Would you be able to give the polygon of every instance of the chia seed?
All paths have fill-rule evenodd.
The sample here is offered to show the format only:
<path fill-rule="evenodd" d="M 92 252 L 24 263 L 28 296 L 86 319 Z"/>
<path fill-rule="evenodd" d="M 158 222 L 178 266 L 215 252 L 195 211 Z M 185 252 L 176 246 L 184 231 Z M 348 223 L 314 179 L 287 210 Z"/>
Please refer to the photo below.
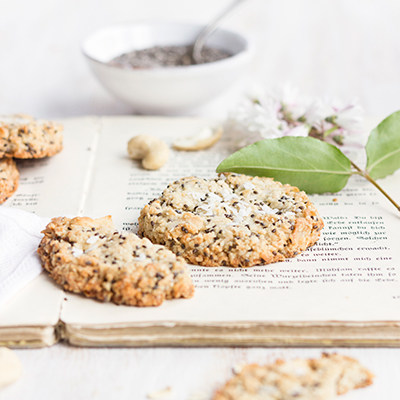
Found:
<path fill-rule="evenodd" d="M 147 69 L 167 67 L 174 67 L 194 65 L 196 64 L 192 57 L 193 45 L 189 45 L 185 46 L 159 46 L 128 52 L 116 57 L 107 63 L 109 65 L 127 69 Z M 201 64 L 214 62 L 225 59 L 232 56 L 229 52 L 211 47 L 204 47 L 201 55 L 202 57 Z"/>

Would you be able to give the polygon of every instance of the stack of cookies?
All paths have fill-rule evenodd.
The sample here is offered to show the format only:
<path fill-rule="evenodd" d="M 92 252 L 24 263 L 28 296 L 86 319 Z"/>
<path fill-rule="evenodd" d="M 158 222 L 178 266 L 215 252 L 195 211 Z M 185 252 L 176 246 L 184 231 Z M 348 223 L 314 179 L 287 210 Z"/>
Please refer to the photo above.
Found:
<path fill-rule="evenodd" d="M 35 119 L 30 116 L 20 115 L 15 115 L 8 117 L 0 117 L 0 204 L 4 203 L 18 188 L 19 176 L 19 172 L 14 159 L 27 159 L 49 157 L 54 155 L 62 150 L 62 126 L 49 121 Z"/>

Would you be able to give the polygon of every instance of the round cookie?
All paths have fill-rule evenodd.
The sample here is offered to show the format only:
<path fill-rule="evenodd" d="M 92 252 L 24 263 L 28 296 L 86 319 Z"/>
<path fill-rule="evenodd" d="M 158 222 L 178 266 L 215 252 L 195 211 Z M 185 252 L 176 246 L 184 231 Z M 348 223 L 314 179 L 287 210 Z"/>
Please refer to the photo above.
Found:
<path fill-rule="evenodd" d="M 16 165 L 15 160 L 6 158 L 8 159 L 2 158 L 4 159 L 0 159 L 0 204 L 4 203 L 18 188 L 19 176 L 19 172 Z"/>
<path fill-rule="evenodd" d="M 139 218 L 139 234 L 148 238 L 154 243 L 165 245 L 176 254 L 184 257 L 189 263 L 207 266 L 218 266 L 247 267 L 281 261 L 289 257 L 293 257 L 311 246 L 318 240 L 323 223 L 315 207 L 304 192 L 300 192 L 298 188 L 276 182 L 272 179 L 232 174 L 221 174 L 218 178 L 209 180 L 195 177 L 186 177 L 169 185 L 160 198 L 154 200 L 144 207 Z"/>
<path fill-rule="evenodd" d="M 319 359 L 297 359 L 288 361 L 278 360 L 272 364 L 261 366 L 254 364 L 244 365 L 223 387 L 216 391 L 213 400 L 271 400 L 282 399 L 325 400 L 332 399 L 351 390 L 365 387 L 372 384 L 374 375 L 356 360 L 342 355 L 325 353 Z"/>
<path fill-rule="evenodd" d="M 63 138 L 62 134 L 63 128 L 62 126 L 49 121 L 41 120 L 37 120 L 29 116 L 11 116 L 9 117 L 0 117 L 0 157 L 11 157 L 24 159 L 50 157 L 56 154 L 62 150 L 62 144 Z"/>
<path fill-rule="evenodd" d="M 65 289 L 77 293 L 82 293 L 86 296 L 121 304 L 140 306 L 159 306 L 165 299 L 193 297 L 194 289 L 188 269 L 183 259 L 176 256 L 162 246 L 154 245 L 147 239 L 141 239 L 132 233 L 121 234 L 115 230 L 110 216 L 94 220 L 87 217 L 79 217 L 71 219 L 63 217 L 55 218 L 50 222 L 43 232 L 44 236 L 38 248 L 38 252 L 44 264 L 44 268 L 49 272 L 52 278 Z"/>

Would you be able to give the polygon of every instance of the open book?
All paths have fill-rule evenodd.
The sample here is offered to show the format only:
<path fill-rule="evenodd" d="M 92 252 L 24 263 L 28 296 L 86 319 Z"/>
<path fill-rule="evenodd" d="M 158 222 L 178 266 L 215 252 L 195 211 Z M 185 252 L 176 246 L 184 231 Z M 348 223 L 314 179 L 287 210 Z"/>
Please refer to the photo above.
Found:
<path fill-rule="evenodd" d="M 338 193 L 311 196 L 325 222 L 321 238 L 317 244 L 295 258 L 279 263 L 245 269 L 190 267 L 196 290 L 195 296 L 191 299 L 165 301 L 160 307 L 141 308 L 115 305 L 64 292 L 44 273 L 0 308 L 0 344 L 34 347 L 51 345 L 62 338 L 73 345 L 91 346 L 220 345 L 320 345 L 332 346 L 349 345 L 400 346 L 400 288 L 399 213 L 373 186 L 361 177 L 352 177 L 345 189 Z M 148 201 L 158 196 L 168 183 L 184 176 L 214 177 L 217 164 L 236 149 L 233 142 L 226 134 L 213 148 L 197 152 L 183 152 L 173 151 L 167 165 L 158 171 L 146 171 L 136 162 L 128 158 L 126 150 L 128 140 L 138 134 L 151 134 L 171 143 L 174 138 L 196 134 L 211 121 L 187 118 L 127 117 L 86 117 L 61 121 L 65 127 L 64 151 L 50 159 L 20 161 L 21 178 L 19 190 L 4 206 L 16 207 L 48 217 L 63 215 L 85 215 L 95 218 L 110 214 L 119 230 L 136 231 L 139 212 Z M 400 200 L 400 173 L 379 182 L 395 199 Z M 368 132 L 379 121 L 368 121 Z"/>

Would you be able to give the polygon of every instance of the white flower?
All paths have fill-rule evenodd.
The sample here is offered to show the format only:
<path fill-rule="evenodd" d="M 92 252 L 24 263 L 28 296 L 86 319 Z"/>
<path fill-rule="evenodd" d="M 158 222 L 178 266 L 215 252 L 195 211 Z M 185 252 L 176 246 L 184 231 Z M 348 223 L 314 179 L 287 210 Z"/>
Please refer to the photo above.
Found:
<path fill-rule="evenodd" d="M 266 99 L 268 96 L 265 89 L 260 85 L 254 84 L 252 84 L 250 88 L 246 91 L 246 97 L 254 102 L 254 101 L 258 101 L 261 102 L 261 101 Z"/>
<path fill-rule="evenodd" d="M 318 123 L 328 117 L 334 114 L 334 110 L 327 100 L 316 99 L 318 100 L 313 101 L 310 105 L 305 113 L 305 117 L 307 122 L 311 125 Z"/>
<path fill-rule="evenodd" d="M 284 107 L 286 112 L 290 114 L 294 121 L 299 118 L 304 115 L 309 105 L 309 99 L 304 96 L 300 96 L 298 88 L 289 83 L 285 83 L 279 88 L 275 92 L 274 96 L 277 101 Z"/>
<path fill-rule="evenodd" d="M 343 128 L 349 133 L 357 133 L 362 130 L 363 114 L 363 108 L 359 105 L 352 103 L 347 106 L 338 112 L 335 121 L 339 126 Z"/>
<path fill-rule="evenodd" d="M 311 128 L 314 136 L 326 141 L 331 141 L 337 144 L 342 142 L 343 138 L 350 133 L 358 133 L 361 129 L 363 109 L 354 101 L 345 103 L 337 99 L 317 99 L 312 101 L 304 96 L 300 96 L 298 89 L 287 83 L 273 93 L 269 95 L 259 87 L 253 89 L 252 97 L 243 102 L 230 116 L 227 127 L 236 138 L 237 144 L 241 147 L 262 139 L 271 139 L 286 136 L 300 136 L 305 137 L 310 134 Z"/>
<path fill-rule="evenodd" d="M 342 100 L 338 98 L 334 97 L 328 101 L 333 110 L 333 114 L 336 114 L 347 107 L 348 106 L 352 104 L 352 102 L 350 102 L 347 104 Z"/>
<path fill-rule="evenodd" d="M 265 138 L 271 138 L 280 136 L 279 128 L 280 122 L 274 110 L 272 102 L 269 102 L 268 107 L 264 107 L 255 103 L 254 107 L 255 115 L 254 120 L 254 124 L 249 125 L 249 130 L 254 132 L 255 131 L 259 131 L 261 135 Z"/>
<path fill-rule="evenodd" d="M 274 99 L 275 98 L 282 103 L 289 105 L 294 104 L 301 103 L 303 99 L 300 97 L 299 93 L 299 89 L 291 84 L 290 82 L 287 82 L 277 88 L 273 94 Z"/>
<path fill-rule="evenodd" d="M 279 130 L 281 123 L 277 116 L 275 104 L 272 99 L 268 99 L 263 106 L 253 102 L 247 101 L 241 104 L 235 111 L 230 114 L 230 122 L 233 123 L 235 130 L 239 130 L 245 135 L 253 136 L 254 133 L 260 136 L 260 138 L 274 138 L 279 137 L 282 135 Z"/>
<path fill-rule="evenodd" d="M 310 129 L 310 126 L 306 124 L 302 124 L 293 128 L 287 132 L 286 131 L 285 136 L 298 136 L 307 137 L 309 133 Z"/>

